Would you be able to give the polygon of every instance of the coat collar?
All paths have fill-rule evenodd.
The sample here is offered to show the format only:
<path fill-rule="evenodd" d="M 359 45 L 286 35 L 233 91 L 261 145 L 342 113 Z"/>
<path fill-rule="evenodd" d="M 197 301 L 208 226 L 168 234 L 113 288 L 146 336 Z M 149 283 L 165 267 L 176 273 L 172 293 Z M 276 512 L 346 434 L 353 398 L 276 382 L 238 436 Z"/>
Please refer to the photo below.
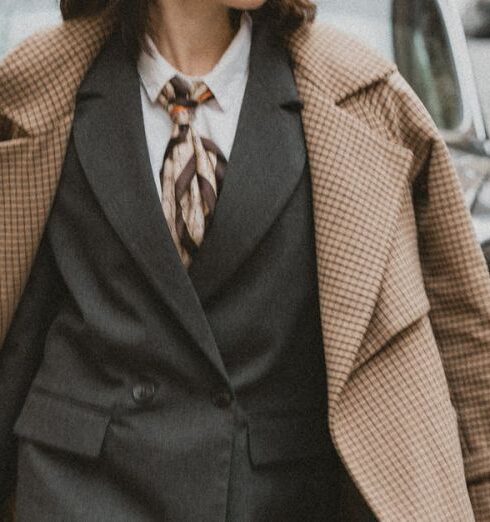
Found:
<path fill-rule="evenodd" d="M 361 90 L 385 78 L 396 69 L 396 65 L 388 61 L 373 51 L 369 52 L 366 47 L 357 40 L 322 22 L 315 22 L 296 31 L 290 40 L 289 45 L 294 63 L 295 75 L 300 76 L 313 85 L 328 99 L 337 104 Z M 354 62 L 356 67 L 351 67 Z"/>
<path fill-rule="evenodd" d="M 74 110 L 76 92 L 87 71 L 114 27 L 114 15 L 110 10 L 99 16 L 65 22 L 55 28 L 35 34 L 26 40 L 9 54 L 0 64 L 0 114 L 4 115 L 28 135 L 42 134 L 56 125 L 59 120 Z"/>
<path fill-rule="evenodd" d="M 26 40 L 0 63 L 0 111 L 29 135 L 40 134 L 54 125 L 59 119 L 73 111 L 76 92 L 85 74 L 115 26 L 115 15 L 110 9 L 94 17 L 65 22 L 53 29 L 39 33 Z M 364 47 L 329 26 L 318 22 L 297 31 L 291 39 L 289 45 L 294 62 L 296 73 L 321 90 L 325 97 L 336 103 L 365 87 L 378 81 L 394 70 L 394 66 L 374 53 L 368 53 Z M 357 68 L 348 67 L 355 62 Z"/>

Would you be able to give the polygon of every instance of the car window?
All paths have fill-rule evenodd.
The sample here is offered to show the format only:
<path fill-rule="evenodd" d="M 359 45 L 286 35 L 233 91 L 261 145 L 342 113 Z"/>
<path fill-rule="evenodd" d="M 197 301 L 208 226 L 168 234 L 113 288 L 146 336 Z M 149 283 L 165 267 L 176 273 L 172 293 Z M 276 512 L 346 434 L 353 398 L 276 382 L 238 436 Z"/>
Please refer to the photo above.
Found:
<path fill-rule="evenodd" d="M 489 37 L 481 38 L 468 38 L 468 45 L 475 78 L 480 96 L 480 100 L 485 117 L 487 129 L 490 129 L 490 49 L 490 32 Z M 489 17 L 489 26 L 490 24 L 490 15 Z"/>
<path fill-rule="evenodd" d="M 446 27 L 442 21 L 442 16 L 435 7 L 428 10 L 426 0 L 393 0 L 393 18 L 395 38 L 395 58 L 401 73 L 405 76 L 428 109 L 439 128 L 449 130 L 457 130 L 461 125 L 464 117 L 462 99 L 463 95 L 458 78 L 458 74 Z"/>

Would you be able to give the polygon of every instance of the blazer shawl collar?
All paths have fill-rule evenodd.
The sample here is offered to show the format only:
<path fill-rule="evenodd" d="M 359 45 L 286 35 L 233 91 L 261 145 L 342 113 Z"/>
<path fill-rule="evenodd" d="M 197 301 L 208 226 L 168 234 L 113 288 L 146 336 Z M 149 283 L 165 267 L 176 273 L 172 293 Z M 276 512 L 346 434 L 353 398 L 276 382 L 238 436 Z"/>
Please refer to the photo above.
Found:
<path fill-rule="evenodd" d="M 317 23 L 296 33 L 290 42 L 297 88 L 304 105 L 302 116 L 312 183 L 320 301 L 329 390 L 329 416 L 332 423 L 340 394 L 353 370 L 379 293 L 401 197 L 406 171 L 412 163 L 411 152 L 378 136 L 341 107 L 342 101 L 393 72 L 395 67 L 327 26 Z M 91 20 L 71 22 L 51 32 L 34 50 L 32 42 L 24 45 L 0 65 L 0 84 L 8 86 L 0 93 L 0 111 L 34 137 L 61 118 L 72 114 L 78 84 L 111 31 L 113 16 L 109 13 Z M 38 62 L 41 52 L 44 71 L 43 88 L 34 88 L 28 72 L 22 72 L 16 63 Z M 29 265 L 20 276 L 15 296 L 5 315 L 12 315 L 30 269 Z M 66 148 L 70 126 L 63 122 L 59 147 Z M 19 175 L 12 178 L 10 190 L 20 190 L 23 179 L 19 165 Z M 52 171 L 52 187 L 45 197 L 51 201 L 55 191 L 59 172 Z M 2 143 L 0 147 L 0 167 L 4 167 L 5 147 L 11 147 Z M 1 273 L 2 285 L 8 286 L 10 275 Z M 62 86 L 57 83 L 60 72 L 67 77 Z M 8 325 L 8 321 L 2 321 L 2 339 Z M 60 71 L 60 66 L 70 63 L 67 71 Z M 242 173 L 236 165 L 235 181 Z M 45 212 L 39 219 L 43 225 L 47 217 Z M 230 211 L 223 207 L 221 220 Z M 235 182 L 230 175 L 229 192 Z M 28 201 L 23 214 L 29 214 Z M 47 95 L 53 99 L 41 103 Z M 345 65 L 356 62 L 356 68 Z M 204 285 L 201 289 L 204 293 L 209 292 Z M 60 52 L 51 53 L 54 47 Z"/>

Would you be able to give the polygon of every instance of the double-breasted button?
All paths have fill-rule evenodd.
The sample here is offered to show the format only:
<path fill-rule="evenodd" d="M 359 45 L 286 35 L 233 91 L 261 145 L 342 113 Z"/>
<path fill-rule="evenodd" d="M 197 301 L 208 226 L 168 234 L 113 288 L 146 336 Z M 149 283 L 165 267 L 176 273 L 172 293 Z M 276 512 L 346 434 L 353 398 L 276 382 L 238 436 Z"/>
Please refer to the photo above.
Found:
<path fill-rule="evenodd" d="M 222 391 L 215 392 L 213 395 L 213 402 L 217 407 L 222 409 L 227 408 L 231 405 L 232 401 L 233 400 L 232 395 L 229 391 L 225 390 L 220 390 Z"/>
<path fill-rule="evenodd" d="M 153 399 L 155 394 L 155 385 L 150 382 L 141 382 L 134 385 L 132 390 L 132 394 L 133 398 L 136 403 L 141 405 L 150 403 Z"/>

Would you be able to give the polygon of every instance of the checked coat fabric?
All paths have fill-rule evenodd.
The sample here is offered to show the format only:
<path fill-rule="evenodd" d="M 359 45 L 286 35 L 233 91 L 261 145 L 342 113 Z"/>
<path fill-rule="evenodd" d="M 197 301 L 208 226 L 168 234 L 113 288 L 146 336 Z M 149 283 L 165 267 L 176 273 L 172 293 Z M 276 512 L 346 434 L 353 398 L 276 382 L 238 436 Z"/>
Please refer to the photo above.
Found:
<path fill-rule="evenodd" d="M 318 23 L 297 32 L 289 42 L 297 86 L 304 105 L 302 112 L 312 182 L 319 295 L 328 388 L 328 428 L 337 451 L 352 480 L 379 521 L 490 521 L 490 281 L 447 149 L 428 114 L 394 66 L 328 26 Z M 75 96 L 80 82 L 114 27 L 111 13 L 94 18 L 69 22 L 27 40 L 0 64 L 0 177 L 0 340 L 5 337 L 30 272 L 56 189 L 73 119 Z"/>

